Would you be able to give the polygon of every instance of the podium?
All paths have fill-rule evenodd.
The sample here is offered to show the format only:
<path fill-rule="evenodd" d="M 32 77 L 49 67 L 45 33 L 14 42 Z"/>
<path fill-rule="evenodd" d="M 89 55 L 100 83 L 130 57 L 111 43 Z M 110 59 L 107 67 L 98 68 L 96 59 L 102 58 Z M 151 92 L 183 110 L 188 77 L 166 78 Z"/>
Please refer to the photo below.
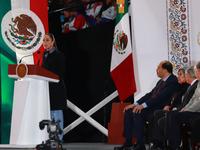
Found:
<path fill-rule="evenodd" d="M 49 90 L 49 86 L 48 82 L 59 82 L 59 76 L 39 66 L 35 65 L 30 65 L 21 64 L 17 65 L 8 65 L 8 77 L 18 79 L 15 83 L 14 88 L 13 106 L 12 113 L 11 128 L 10 137 L 10 145 L 14 145 L 35 146 L 39 144 L 48 139 L 48 134 L 46 128 L 40 131 L 39 124 L 40 121 L 46 119 L 51 120 L 50 111 Z"/>

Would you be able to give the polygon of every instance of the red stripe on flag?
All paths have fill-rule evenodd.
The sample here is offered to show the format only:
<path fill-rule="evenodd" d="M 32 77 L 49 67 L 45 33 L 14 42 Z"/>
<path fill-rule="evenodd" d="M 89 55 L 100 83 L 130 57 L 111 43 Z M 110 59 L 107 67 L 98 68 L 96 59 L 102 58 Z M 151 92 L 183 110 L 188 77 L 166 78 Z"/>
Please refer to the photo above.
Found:
<path fill-rule="evenodd" d="M 34 12 L 40 19 L 43 24 L 45 32 L 46 33 L 50 32 L 49 31 L 48 24 L 48 4 L 47 0 L 30 0 L 30 10 Z M 37 64 L 39 60 L 40 59 L 41 59 L 40 62 L 40 66 L 42 62 L 42 57 L 39 57 L 43 54 L 44 50 L 43 45 L 40 45 L 42 46 L 34 53 L 32 54 L 34 54 L 36 55 L 33 55 L 34 60 L 34 64 Z M 41 51 L 41 53 L 40 54 L 35 54 L 36 53 L 37 53 L 37 51 Z"/>
<path fill-rule="evenodd" d="M 114 69 L 111 73 L 111 75 L 115 83 L 119 96 L 120 101 L 122 102 L 128 98 L 130 96 L 136 92 L 136 87 L 134 75 L 133 62 L 132 52 L 127 58 Z"/>

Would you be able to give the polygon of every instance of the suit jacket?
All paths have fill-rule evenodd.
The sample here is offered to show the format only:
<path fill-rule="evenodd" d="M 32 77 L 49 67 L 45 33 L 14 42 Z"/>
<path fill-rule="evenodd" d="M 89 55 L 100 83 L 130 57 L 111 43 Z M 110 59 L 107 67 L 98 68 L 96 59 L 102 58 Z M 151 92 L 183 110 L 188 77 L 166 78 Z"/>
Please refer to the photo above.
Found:
<path fill-rule="evenodd" d="M 186 83 L 181 83 L 183 84 L 179 84 L 174 94 L 173 95 L 171 103 L 172 103 L 170 108 L 168 109 L 171 110 L 175 107 L 179 106 L 182 102 L 182 98 L 183 96 L 186 92 L 190 84 Z"/>
<path fill-rule="evenodd" d="M 47 58 L 45 58 L 45 54 L 43 54 L 43 58 L 42 67 L 58 75 L 60 79 L 61 80 L 57 83 L 49 83 L 50 103 L 51 110 L 62 110 L 67 108 L 66 100 L 67 100 L 66 90 L 63 78 L 65 71 L 65 60 L 64 55 L 60 52 L 56 50 L 53 52 L 48 54 Z"/>
<path fill-rule="evenodd" d="M 194 94 L 187 105 L 184 107 L 184 111 L 196 112 L 200 112 L 200 82 L 198 81 L 197 87 L 194 93 Z"/>
<path fill-rule="evenodd" d="M 161 87 L 157 94 L 152 98 L 151 98 L 153 95 L 157 90 L 162 81 L 162 79 L 159 80 L 156 85 L 152 90 L 152 91 L 148 93 L 137 101 L 138 104 L 141 104 L 145 102 L 147 104 L 147 108 L 154 109 L 154 110 L 161 109 L 166 105 L 170 103 L 172 96 L 176 89 L 178 85 L 177 77 L 175 75 L 171 74 Z"/>
<path fill-rule="evenodd" d="M 188 103 L 192 97 L 197 87 L 198 81 L 195 81 L 193 85 L 188 89 L 184 95 L 183 100 L 181 104 L 177 106 L 177 111 L 179 111 L 188 104 Z"/>

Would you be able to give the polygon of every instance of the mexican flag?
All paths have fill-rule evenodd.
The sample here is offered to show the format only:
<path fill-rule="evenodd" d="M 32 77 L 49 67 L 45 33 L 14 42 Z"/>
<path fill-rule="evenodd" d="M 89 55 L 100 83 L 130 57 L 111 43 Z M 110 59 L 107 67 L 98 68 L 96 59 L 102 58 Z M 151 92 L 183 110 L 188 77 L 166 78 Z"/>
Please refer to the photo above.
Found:
<path fill-rule="evenodd" d="M 133 60 L 131 44 L 130 32 L 129 17 L 127 2 L 127 0 L 117 0 L 117 4 L 118 6 L 117 10 L 116 23 L 114 34 L 113 45 L 112 55 L 111 62 L 111 68 L 110 73 L 115 83 L 119 96 L 121 103 L 125 100 L 130 96 L 136 92 L 136 87 L 134 75 Z"/>
<path fill-rule="evenodd" d="M 1 84 L 1 143 L 5 144 L 9 143 L 10 129 L 12 109 L 12 105 L 14 84 L 14 79 L 9 78 L 7 74 L 8 72 L 8 64 L 14 64 L 19 63 L 19 60 L 24 56 L 30 55 L 22 59 L 22 62 L 29 64 L 37 64 L 38 60 L 40 56 L 44 50 L 42 44 L 42 38 L 45 33 L 48 33 L 48 11 L 47 0 L 1 0 L 0 11 L 0 18 L 1 22 L 0 26 L 1 28 L 0 33 L 1 31 L 0 42 L 0 54 Z M 38 51 L 42 52 L 39 54 L 36 52 Z"/>
<path fill-rule="evenodd" d="M 46 33 L 44 32 L 48 32 L 48 11 L 47 0 L 2 0 L 1 3 L 1 24 L 1 37 L 0 42 L 4 44 L 7 47 L 16 53 L 17 58 L 18 62 L 23 56 L 31 55 L 32 53 L 34 57 L 24 57 L 22 61 L 28 64 L 36 64 L 38 56 L 36 55 L 38 50 L 42 51 L 43 52 L 44 51 L 42 47 L 42 36 Z"/>

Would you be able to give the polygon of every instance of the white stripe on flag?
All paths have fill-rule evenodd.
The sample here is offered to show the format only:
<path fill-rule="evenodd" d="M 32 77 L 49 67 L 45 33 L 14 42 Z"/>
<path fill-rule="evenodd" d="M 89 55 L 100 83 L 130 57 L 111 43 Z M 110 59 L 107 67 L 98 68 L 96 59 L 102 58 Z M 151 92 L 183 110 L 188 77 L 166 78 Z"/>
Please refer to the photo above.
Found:
<path fill-rule="evenodd" d="M 117 67 L 121 62 L 123 62 L 124 59 L 129 56 L 130 53 L 132 53 L 131 44 L 131 40 L 129 37 L 129 39 L 125 52 L 126 50 L 126 53 L 122 55 L 120 54 L 114 50 L 113 50 L 112 55 L 111 64 L 111 68 L 110 72 L 111 71 Z M 116 25 L 115 30 L 115 31 L 120 30 L 124 29 L 123 30 L 125 34 L 126 33 L 128 38 L 129 36 L 130 38 L 130 27 L 128 23 L 126 22 L 129 22 L 129 15 L 130 14 L 126 13 L 118 24 Z M 114 49 L 114 47 L 112 48 Z M 117 58 L 119 59 L 116 59 Z"/>
<path fill-rule="evenodd" d="M 22 8 L 30 10 L 30 0 L 11 0 L 11 9 L 13 10 L 17 9 L 16 10 L 20 8 Z M 24 56 L 28 54 L 26 54 L 18 53 L 18 51 L 16 47 L 15 50 L 17 58 L 17 62 L 19 62 L 19 60 Z M 29 56 L 31 57 L 27 57 L 26 59 L 26 57 L 22 60 L 24 61 L 28 64 L 34 64 L 33 61 L 33 57 Z M 13 11 L 13 13 L 16 13 L 14 11 Z M 14 17 L 15 15 L 13 14 L 13 15 Z M 28 14 L 29 16 L 31 15 L 29 14 Z"/>
<path fill-rule="evenodd" d="M 16 9 L 21 8 L 30 9 L 30 1 L 28 0 L 11 0 L 11 9 Z"/>

